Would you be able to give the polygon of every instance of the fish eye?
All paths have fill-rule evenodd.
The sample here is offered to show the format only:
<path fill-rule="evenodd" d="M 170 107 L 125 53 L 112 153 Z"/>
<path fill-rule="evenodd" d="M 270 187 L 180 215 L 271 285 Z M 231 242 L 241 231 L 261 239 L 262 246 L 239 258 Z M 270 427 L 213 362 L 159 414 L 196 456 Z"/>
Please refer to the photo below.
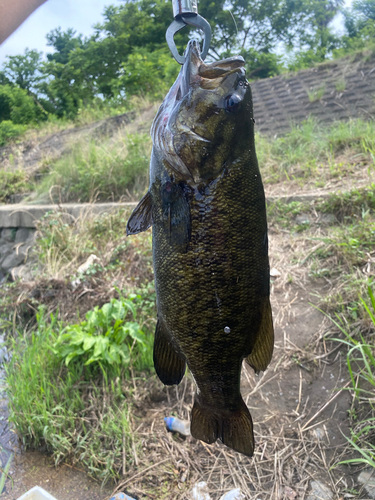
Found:
<path fill-rule="evenodd" d="M 241 101 L 241 97 L 237 94 L 231 94 L 224 98 L 224 107 L 227 111 L 231 112 L 235 112 L 238 108 Z"/>

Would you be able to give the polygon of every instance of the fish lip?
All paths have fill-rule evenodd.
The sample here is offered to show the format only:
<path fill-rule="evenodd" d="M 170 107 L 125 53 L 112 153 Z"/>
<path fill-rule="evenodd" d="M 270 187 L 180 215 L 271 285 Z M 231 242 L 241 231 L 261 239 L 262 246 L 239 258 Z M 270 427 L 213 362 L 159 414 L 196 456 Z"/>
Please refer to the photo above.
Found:
<path fill-rule="evenodd" d="M 235 72 L 242 72 L 244 69 L 245 61 L 242 56 L 234 56 L 221 60 L 210 63 L 205 63 L 201 56 L 199 41 L 193 38 L 189 42 L 185 51 L 185 62 L 182 68 L 182 72 L 179 91 L 177 97 L 177 101 L 181 101 L 189 92 L 192 87 L 213 88 L 220 85 L 224 78 Z"/>

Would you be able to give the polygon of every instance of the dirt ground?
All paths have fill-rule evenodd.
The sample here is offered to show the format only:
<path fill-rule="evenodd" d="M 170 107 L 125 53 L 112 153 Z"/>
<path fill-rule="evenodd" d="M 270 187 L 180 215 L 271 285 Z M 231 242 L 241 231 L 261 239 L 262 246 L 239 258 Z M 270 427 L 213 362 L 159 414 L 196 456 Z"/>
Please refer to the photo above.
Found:
<path fill-rule="evenodd" d="M 348 434 L 348 414 L 353 402 L 347 390 L 349 378 L 339 344 L 333 343 L 325 338 L 334 336 L 331 322 L 311 304 L 319 304 L 319 296 L 324 295 L 331 285 L 325 281 L 310 281 L 306 267 L 297 264 L 293 258 L 297 241 L 290 233 L 276 231 L 270 226 L 270 244 L 271 266 L 280 275 L 273 278 L 271 295 L 276 337 L 274 356 L 271 364 L 266 372 L 257 377 L 249 367 L 244 366 L 241 385 L 243 397 L 253 416 L 256 442 L 255 456 L 250 459 L 234 452 L 218 442 L 213 445 L 207 445 L 190 437 L 184 438 L 166 432 L 163 418 L 171 414 L 188 420 L 193 399 L 194 384 L 188 375 L 177 388 L 165 388 L 154 375 L 150 380 L 137 382 L 134 417 L 138 425 L 136 433 L 141 436 L 143 453 L 137 458 L 138 468 L 127 471 L 115 490 L 124 491 L 136 499 L 189 499 L 192 486 L 199 481 L 207 481 L 212 500 L 218 500 L 222 494 L 238 486 L 249 500 L 287 499 L 305 500 L 309 494 L 312 479 L 319 480 L 331 489 L 334 499 L 354 498 L 365 499 L 367 494 L 357 483 L 358 470 L 342 466 L 330 469 L 338 460 L 347 458 L 347 442 L 343 436 Z M 7 482 L 4 500 L 14 500 L 37 483 L 60 500 L 103 500 L 109 497 L 115 486 L 109 485 L 104 489 L 81 470 L 64 465 L 55 467 L 49 458 L 38 452 L 19 453 L 19 448 L 10 471 L 13 483 Z M 306 242 L 306 248 L 298 248 L 298 252 L 305 251 L 315 242 Z"/>

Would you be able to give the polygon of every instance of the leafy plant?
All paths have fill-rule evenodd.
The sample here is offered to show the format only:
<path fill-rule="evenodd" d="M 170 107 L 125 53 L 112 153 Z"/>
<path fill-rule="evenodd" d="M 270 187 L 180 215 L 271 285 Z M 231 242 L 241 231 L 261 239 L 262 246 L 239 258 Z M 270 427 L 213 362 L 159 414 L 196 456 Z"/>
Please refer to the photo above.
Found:
<path fill-rule="evenodd" d="M 103 368 L 115 364 L 126 366 L 130 363 L 133 349 L 135 345 L 144 350 L 146 340 L 145 335 L 136 319 L 137 313 L 133 302 L 137 295 L 132 294 L 129 298 L 113 299 L 101 308 L 96 307 L 86 314 L 86 320 L 76 325 L 67 326 L 59 336 L 54 346 L 54 352 L 65 361 L 67 367 L 71 361 L 79 362 L 85 365 L 96 364 Z M 133 321 L 125 319 L 130 316 Z"/>
<path fill-rule="evenodd" d="M 89 470 L 90 474 L 99 478 L 104 482 L 111 478 L 120 478 L 124 465 L 124 456 L 128 465 L 133 466 L 135 450 L 142 453 L 137 436 L 132 427 L 131 400 L 131 388 L 125 384 L 126 366 L 102 364 L 103 370 L 91 370 L 92 377 L 87 381 L 88 368 L 79 362 L 70 362 L 67 367 L 61 358 L 53 353 L 61 326 L 55 314 L 48 317 L 43 309 L 39 309 L 37 316 L 37 328 L 32 332 L 20 332 L 11 339 L 12 357 L 10 363 L 6 365 L 9 406 L 9 419 L 25 447 L 42 448 L 52 453 L 56 464 L 67 460 L 78 461 Z M 139 342 L 133 347 L 134 369 L 138 377 L 142 375 L 137 370 L 151 365 L 150 347 L 151 343 L 145 338 L 146 353 L 142 353 L 142 361 L 135 357 Z M 135 298 L 134 303 L 141 299 Z"/>

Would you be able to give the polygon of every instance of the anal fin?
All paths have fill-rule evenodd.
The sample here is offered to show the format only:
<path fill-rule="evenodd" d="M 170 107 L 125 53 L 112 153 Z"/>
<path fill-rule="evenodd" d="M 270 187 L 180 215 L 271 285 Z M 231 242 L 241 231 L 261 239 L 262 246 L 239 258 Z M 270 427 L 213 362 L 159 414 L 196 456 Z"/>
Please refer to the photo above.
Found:
<path fill-rule="evenodd" d="M 266 370 L 272 358 L 274 342 L 274 333 L 271 307 L 269 297 L 265 297 L 261 310 L 261 321 L 257 335 L 257 338 L 251 353 L 246 357 L 246 362 L 257 372 Z"/>
<path fill-rule="evenodd" d="M 163 323 L 159 320 L 156 326 L 154 345 L 153 356 L 155 370 L 159 378 L 164 385 L 178 385 L 184 376 L 186 368 L 186 364 L 185 360 L 174 348 L 171 342 L 168 334 L 163 327 Z"/>

